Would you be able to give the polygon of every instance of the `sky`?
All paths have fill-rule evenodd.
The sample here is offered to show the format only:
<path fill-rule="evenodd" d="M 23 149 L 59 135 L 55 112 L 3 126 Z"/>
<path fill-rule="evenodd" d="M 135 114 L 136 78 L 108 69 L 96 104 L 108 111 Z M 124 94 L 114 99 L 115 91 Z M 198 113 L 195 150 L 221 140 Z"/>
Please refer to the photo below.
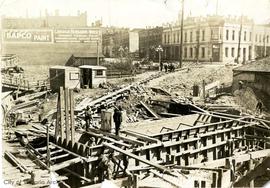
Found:
<path fill-rule="evenodd" d="M 88 15 L 88 24 L 89 24 L 96 20 L 102 18 L 103 26 L 112 26 L 136 28 L 143 28 L 147 26 L 159 26 L 168 22 L 176 21 L 181 7 L 181 0 L 0 0 L 0 11 L 1 15 L 16 17 L 25 17 L 27 13 L 29 17 L 38 17 L 41 10 L 43 17 L 46 8 L 50 14 L 54 14 L 55 10 L 59 10 L 60 15 L 76 15 L 78 10 L 82 12 L 87 11 Z M 185 12 L 185 16 L 201 16 L 212 15 L 216 13 L 217 1 L 218 3 L 218 15 L 224 15 L 239 16 L 242 14 L 254 19 L 255 23 L 270 23 L 270 0 L 185 0 L 184 8 Z"/>

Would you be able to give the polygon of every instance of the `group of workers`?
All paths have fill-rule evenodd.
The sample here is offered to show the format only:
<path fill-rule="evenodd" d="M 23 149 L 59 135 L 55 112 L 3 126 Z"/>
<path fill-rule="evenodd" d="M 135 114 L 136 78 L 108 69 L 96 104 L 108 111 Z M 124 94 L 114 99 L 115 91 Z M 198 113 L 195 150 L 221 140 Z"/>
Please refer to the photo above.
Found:
<path fill-rule="evenodd" d="M 123 120 L 122 113 L 122 107 L 120 106 L 116 106 L 114 110 L 113 118 L 115 126 L 115 133 L 117 137 L 119 135 L 119 131 Z M 89 131 L 90 125 L 94 125 L 93 124 L 92 109 L 88 106 L 87 106 L 84 113 L 86 127 L 86 131 Z"/>
<path fill-rule="evenodd" d="M 166 73 L 167 72 L 174 72 L 175 71 L 175 67 L 173 63 L 168 63 L 170 64 L 166 63 L 160 62 L 160 71 L 163 71 L 163 67 Z"/>

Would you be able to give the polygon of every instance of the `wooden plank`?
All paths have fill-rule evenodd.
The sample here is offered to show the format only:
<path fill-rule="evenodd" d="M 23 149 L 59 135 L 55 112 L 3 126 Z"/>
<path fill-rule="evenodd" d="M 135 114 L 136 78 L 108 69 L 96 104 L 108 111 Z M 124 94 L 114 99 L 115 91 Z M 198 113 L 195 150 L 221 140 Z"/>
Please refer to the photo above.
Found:
<path fill-rule="evenodd" d="M 114 134 L 107 132 L 102 131 L 97 129 L 91 128 L 89 128 L 89 132 L 92 131 L 96 133 L 99 133 L 109 137 L 111 137 L 117 140 L 122 140 L 129 143 L 135 145 L 133 144 L 141 146 L 145 145 L 145 143 L 141 141 L 136 140 L 121 136 L 117 136 Z"/>
<path fill-rule="evenodd" d="M 73 90 L 70 89 L 69 95 L 70 107 L 70 119 L 71 135 L 71 139 L 72 147 L 74 146 L 75 142 L 75 126 L 74 111 L 74 97 Z"/>
<path fill-rule="evenodd" d="M 121 130 L 123 131 L 119 131 L 122 133 L 133 136 L 139 139 L 149 142 L 153 143 L 157 143 L 160 142 L 158 139 L 152 138 L 148 136 L 138 133 L 128 130 Z"/>
<path fill-rule="evenodd" d="M 130 148 L 132 145 L 127 144 L 120 141 L 114 140 L 111 138 L 104 136 L 104 135 L 91 132 L 83 131 L 78 131 L 82 133 L 83 133 L 96 137 L 101 138 L 101 139 L 109 141 L 116 144 Z"/>
<path fill-rule="evenodd" d="M 52 166 L 51 166 L 50 170 L 51 168 L 51 171 L 56 171 L 67 167 L 77 163 L 82 162 L 82 159 L 78 157 L 76 158 L 74 158 L 58 164 L 56 164 Z"/>
<path fill-rule="evenodd" d="M 69 115 L 69 89 L 67 88 L 66 87 L 64 91 L 65 93 L 65 124 L 66 136 L 67 144 L 70 140 L 70 130 Z"/>
<path fill-rule="evenodd" d="M 161 174 L 158 172 L 152 169 L 151 168 L 150 172 L 153 173 L 153 174 L 161 179 L 162 179 L 168 183 L 176 187 L 181 187 L 181 185 L 178 185 L 180 184 L 174 182 L 170 179 L 167 178 L 165 174 L 165 176 L 162 174 Z"/>
<path fill-rule="evenodd" d="M 50 141 L 50 145 L 51 145 L 63 150 L 64 151 L 76 157 L 78 157 L 86 161 L 87 161 L 87 158 L 79 155 L 62 147 L 55 144 L 51 142 Z"/>
<path fill-rule="evenodd" d="M 103 145 L 112 149 L 119 152 L 132 158 L 149 165 L 154 167 L 164 172 L 165 173 L 171 174 L 171 175 L 175 176 L 175 175 L 171 173 L 171 170 L 163 166 L 152 162 L 148 160 L 144 159 L 143 158 L 129 152 L 125 150 L 122 150 L 122 149 L 112 145 L 113 144 L 107 143 L 103 143 Z"/>
<path fill-rule="evenodd" d="M 70 155 L 69 153 L 67 153 L 57 156 L 55 156 L 50 158 L 51 161 L 54 160 L 62 158 L 64 158 Z"/>
<path fill-rule="evenodd" d="M 61 140 L 63 144 L 65 132 L 64 125 L 64 111 L 63 113 L 64 105 L 64 94 L 63 87 L 60 87 L 60 120 L 61 136 Z"/>
<path fill-rule="evenodd" d="M 26 166 L 25 166 L 11 153 L 7 151 L 5 153 L 5 157 L 7 157 L 12 164 L 19 168 L 21 172 L 26 173 L 29 171 Z"/>
<path fill-rule="evenodd" d="M 147 106 L 144 102 L 140 101 L 140 103 L 151 115 L 155 118 L 159 119 L 160 118 L 151 108 Z"/>

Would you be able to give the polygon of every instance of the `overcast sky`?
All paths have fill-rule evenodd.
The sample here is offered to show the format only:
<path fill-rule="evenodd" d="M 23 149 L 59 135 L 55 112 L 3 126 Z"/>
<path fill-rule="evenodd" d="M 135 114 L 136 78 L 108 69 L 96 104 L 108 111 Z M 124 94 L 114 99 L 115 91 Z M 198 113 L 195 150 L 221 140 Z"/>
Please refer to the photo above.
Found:
<path fill-rule="evenodd" d="M 0 11 L 2 15 L 20 17 L 18 16 L 25 17 L 27 11 L 30 18 L 39 16 L 41 10 L 43 17 L 46 8 L 50 14 L 54 14 L 55 9 L 59 9 L 60 15 L 76 15 L 78 10 L 88 12 L 88 22 L 90 23 L 97 19 L 102 18 L 104 26 L 109 25 L 134 28 L 160 25 L 167 22 L 174 21 L 177 19 L 180 8 L 180 0 L 0 0 Z M 218 13 L 222 15 L 231 15 L 233 16 L 242 14 L 254 19 L 258 23 L 263 23 L 270 22 L 270 0 L 189 0 L 185 0 L 185 16 L 191 15 L 192 16 L 204 16 L 208 14 L 215 14 L 217 1 L 218 1 Z"/>

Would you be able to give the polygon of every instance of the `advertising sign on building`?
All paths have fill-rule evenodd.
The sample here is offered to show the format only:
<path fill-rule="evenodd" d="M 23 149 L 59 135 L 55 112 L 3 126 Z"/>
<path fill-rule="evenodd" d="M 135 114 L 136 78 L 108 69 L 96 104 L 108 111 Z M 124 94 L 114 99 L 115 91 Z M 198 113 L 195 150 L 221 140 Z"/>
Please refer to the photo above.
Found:
<path fill-rule="evenodd" d="M 7 30 L 3 30 L 3 38 L 4 42 L 43 42 L 52 42 L 52 31 L 50 30 L 31 30 L 19 29 L 21 30 L 15 29 L 11 29 Z"/>
<path fill-rule="evenodd" d="M 94 42 L 96 43 L 101 37 L 101 33 L 100 29 L 88 28 L 81 28 L 79 29 L 56 29 L 54 32 L 54 36 L 55 42 L 78 42 L 85 43 Z"/>

